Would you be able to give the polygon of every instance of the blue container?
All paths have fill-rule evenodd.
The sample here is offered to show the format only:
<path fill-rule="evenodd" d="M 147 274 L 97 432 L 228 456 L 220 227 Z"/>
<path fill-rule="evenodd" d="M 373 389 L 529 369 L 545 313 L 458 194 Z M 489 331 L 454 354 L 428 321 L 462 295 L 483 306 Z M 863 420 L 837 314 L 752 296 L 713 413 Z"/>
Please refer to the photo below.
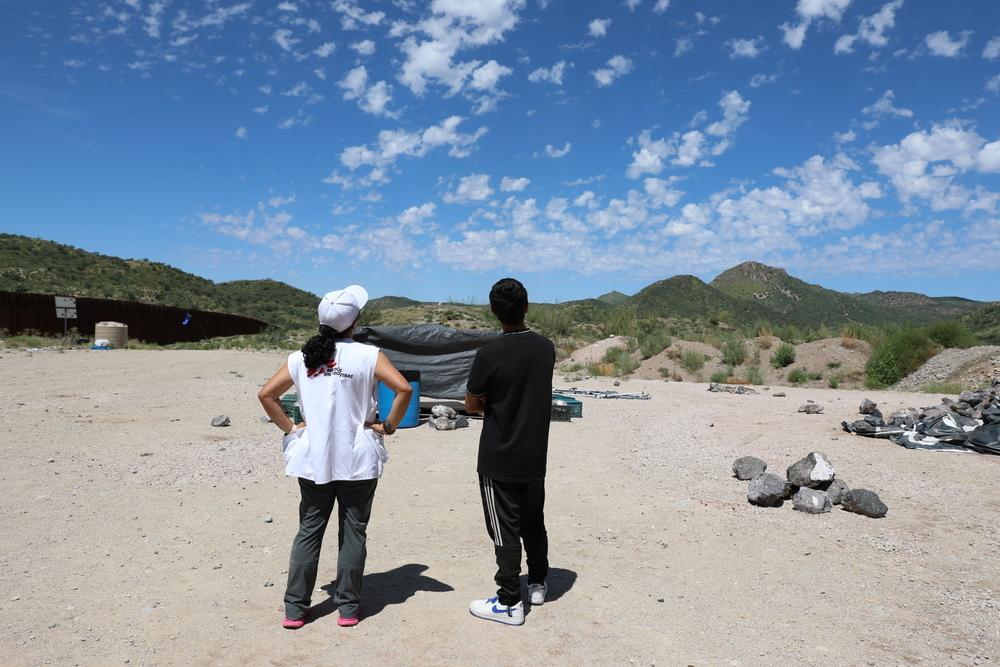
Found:
<path fill-rule="evenodd" d="M 404 428 L 417 427 L 419 423 L 420 401 L 420 371 L 399 371 L 409 383 L 413 389 L 408 407 L 403 418 L 397 427 Z M 394 391 L 379 380 L 378 385 L 378 411 L 380 419 L 384 419 L 389 415 L 395 395 Z"/>

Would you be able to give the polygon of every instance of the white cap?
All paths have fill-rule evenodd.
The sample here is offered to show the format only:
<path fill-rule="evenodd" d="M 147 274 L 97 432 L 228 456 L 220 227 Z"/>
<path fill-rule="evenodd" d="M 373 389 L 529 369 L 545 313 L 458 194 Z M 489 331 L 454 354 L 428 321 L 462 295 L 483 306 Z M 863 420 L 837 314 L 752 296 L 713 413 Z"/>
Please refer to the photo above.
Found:
<path fill-rule="evenodd" d="M 364 288 L 358 285 L 352 285 L 343 289 L 329 292 L 322 299 L 318 307 L 319 323 L 329 326 L 338 332 L 346 331 L 356 320 L 361 310 L 366 304 L 368 300 L 368 293 Z"/>

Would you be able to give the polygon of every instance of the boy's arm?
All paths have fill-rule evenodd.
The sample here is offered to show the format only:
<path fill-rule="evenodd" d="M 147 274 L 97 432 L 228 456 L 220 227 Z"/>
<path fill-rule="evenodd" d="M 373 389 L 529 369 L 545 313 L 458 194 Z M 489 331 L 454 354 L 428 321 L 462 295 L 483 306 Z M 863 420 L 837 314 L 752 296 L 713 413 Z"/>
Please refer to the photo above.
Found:
<path fill-rule="evenodd" d="M 466 393 L 464 399 L 466 411 L 470 414 L 478 414 L 484 412 L 485 408 L 485 395 L 479 396 Z"/>
<path fill-rule="evenodd" d="M 481 348 L 476 354 L 474 358 L 467 383 L 466 392 L 464 400 L 466 411 L 470 414 L 479 414 L 485 412 L 487 387 L 489 376 L 486 361 L 482 354 Z"/>

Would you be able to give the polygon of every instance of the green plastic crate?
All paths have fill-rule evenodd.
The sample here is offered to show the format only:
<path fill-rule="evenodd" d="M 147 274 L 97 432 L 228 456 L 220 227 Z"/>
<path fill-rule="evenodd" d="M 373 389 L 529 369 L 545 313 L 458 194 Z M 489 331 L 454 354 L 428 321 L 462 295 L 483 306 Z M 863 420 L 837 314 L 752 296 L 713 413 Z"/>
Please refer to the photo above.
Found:
<path fill-rule="evenodd" d="M 299 407 L 296 393 L 289 393 L 282 396 L 280 400 L 282 408 L 286 415 L 291 419 L 294 424 L 297 424 L 303 421 Z"/>
<path fill-rule="evenodd" d="M 573 418 L 582 418 L 583 414 L 583 406 L 582 402 L 569 396 L 554 393 L 552 396 L 553 405 L 564 405 L 569 408 L 570 416 Z"/>

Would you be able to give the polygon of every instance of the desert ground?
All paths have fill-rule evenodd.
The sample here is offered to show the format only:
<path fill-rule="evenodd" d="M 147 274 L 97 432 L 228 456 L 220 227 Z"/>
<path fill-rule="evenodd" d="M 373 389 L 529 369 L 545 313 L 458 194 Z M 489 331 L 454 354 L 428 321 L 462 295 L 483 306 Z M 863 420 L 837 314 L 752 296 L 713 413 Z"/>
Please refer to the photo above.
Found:
<path fill-rule="evenodd" d="M 839 429 L 866 396 L 884 409 L 937 403 L 940 397 L 918 394 L 781 387 L 748 396 L 708 393 L 705 384 L 626 379 L 620 389 L 649 391 L 651 401 L 584 399 L 584 418 L 552 425 L 547 483 L 551 570 L 549 599 L 518 628 L 476 620 L 466 611 L 469 600 L 492 594 L 493 554 L 483 523 L 474 469 L 480 422 L 460 431 L 401 430 L 387 441 L 391 457 L 377 491 L 369 535 L 362 623 L 339 629 L 328 596 L 335 569 L 336 535 L 329 531 L 314 599 L 319 618 L 296 632 L 280 628 L 289 547 L 297 526 L 297 484 L 283 475 L 278 429 L 261 421 L 256 389 L 282 363 L 282 354 L 223 351 L 83 351 L 0 351 L 4 467 L 0 469 L 0 664 L 11 665 L 511 664 L 764 665 L 996 665 L 1000 660 L 1000 456 L 909 451 L 885 441 L 850 436 Z M 890 508 L 885 519 L 871 519 L 836 509 L 828 515 L 806 515 L 790 508 L 757 508 L 746 503 L 746 483 L 732 478 L 731 461 L 741 455 L 759 455 L 776 473 L 814 449 L 825 453 L 850 486 L 874 489 Z M 820 416 L 796 412 L 808 399 L 826 407 Z M 232 426 L 214 429 L 209 422 L 218 413 L 231 416 Z M 610 390 L 611 379 L 591 379 L 580 385 Z"/>

